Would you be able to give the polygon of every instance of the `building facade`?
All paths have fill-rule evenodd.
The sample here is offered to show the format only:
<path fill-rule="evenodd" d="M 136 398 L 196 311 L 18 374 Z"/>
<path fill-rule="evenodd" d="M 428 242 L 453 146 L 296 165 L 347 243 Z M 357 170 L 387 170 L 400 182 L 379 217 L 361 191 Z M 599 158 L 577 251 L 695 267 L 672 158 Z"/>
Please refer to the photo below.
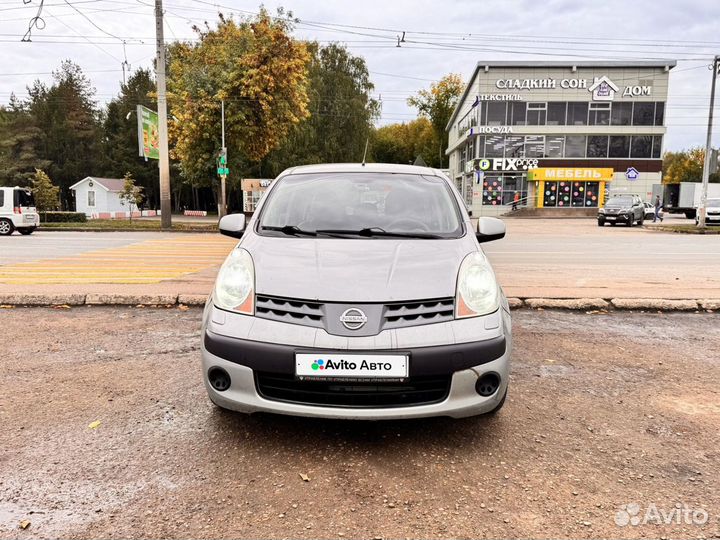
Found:
<path fill-rule="evenodd" d="M 637 193 L 645 200 L 650 200 L 653 185 L 661 182 L 663 140 L 665 133 L 665 106 L 668 93 L 669 71 L 677 63 L 669 61 L 598 62 L 479 62 L 446 128 L 449 134 L 448 154 L 451 174 L 474 215 L 496 215 L 506 212 L 517 198 L 519 207 L 576 209 L 598 207 L 612 193 Z"/>

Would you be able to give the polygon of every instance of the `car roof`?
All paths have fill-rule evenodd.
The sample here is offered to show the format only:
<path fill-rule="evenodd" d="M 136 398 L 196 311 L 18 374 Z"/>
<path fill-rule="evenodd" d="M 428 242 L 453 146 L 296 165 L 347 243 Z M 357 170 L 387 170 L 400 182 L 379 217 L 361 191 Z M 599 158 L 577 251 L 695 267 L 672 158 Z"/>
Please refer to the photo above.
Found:
<path fill-rule="evenodd" d="M 280 176 L 299 174 L 328 173 L 356 173 L 367 172 L 397 174 L 424 175 L 429 176 L 445 176 L 440 170 L 428 167 L 423 167 L 411 165 L 376 163 L 332 163 L 328 164 L 318 164 L 293 167 L 285 170 Z"/>

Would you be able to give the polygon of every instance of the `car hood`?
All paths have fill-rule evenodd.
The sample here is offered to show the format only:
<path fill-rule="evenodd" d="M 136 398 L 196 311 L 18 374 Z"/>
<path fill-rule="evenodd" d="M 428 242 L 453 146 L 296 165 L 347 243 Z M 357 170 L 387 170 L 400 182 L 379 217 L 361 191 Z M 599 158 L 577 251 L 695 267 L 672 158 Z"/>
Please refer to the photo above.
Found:
<path fill-rule="evenodd" d="M 459 239 L 430 240 L 412 239 L 376 239 L 292 238 L 267 237 L 251 234 L 242 239 L 241 246 L 249 251 L 254 261 L 257 293 L 275 296 L 333 302 L 382 302 L 450 297 L 455 295 L 456 281 L 460 264 L 465 256 L 477 247 L 469 235 Z"/>

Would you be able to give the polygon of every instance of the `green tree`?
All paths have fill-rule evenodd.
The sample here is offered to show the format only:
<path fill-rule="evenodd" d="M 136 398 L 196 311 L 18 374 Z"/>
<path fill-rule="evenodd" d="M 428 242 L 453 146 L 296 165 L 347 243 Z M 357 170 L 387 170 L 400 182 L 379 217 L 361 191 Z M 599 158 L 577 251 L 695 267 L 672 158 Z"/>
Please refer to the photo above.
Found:
<path fill-rule="evenodd" d="M 695 147 L 689 149 L 676 152 L 666 152 L 663 157 L 662 178 L 662 182 L 666 184 L 671 184 L 683 182 L 701 182 L 705 157 L 705 148 Z M 717 172 L 709 176 L 709 181 L 715 183 L 720 183 L 720 173 Z"/>
<path fill-rule="evenodd" d="M 68 60 L 62 62 L 60 69 L 53 74 L 54 82 L 49 88 L 37 80 L 29 90 L 30 99 L 26 107 L 33 119 L 33 125 L 42 132 L 35 143 L 37 155 L 50 163 L 45 169 L 51 177 L 55 179 L 61 190 L 61 199 L 67 209 L 71 206 L 68 187 L 82 178 L 97 173 L 101 161 L 100 150 L 101 131 L 100 122 L 100 113 L 97 109 L 94 99 L 95 91 L 90 82 L 77 65 Z"/>
<path fill-rule="evenodd" d="M 430 120 L 424 116 L 407 123 L 399 123 L 387 125 L 374 130 L 371 140 L 371 148 L 370 152 L 374 161 L 388 163 L 412 164 L 419 156 L 430 167 L 441 167 L 440 157 L 437 152 L 437 140 Z"/>
<path fill-rule="evenodd" d="M 144 200 L 143 189 L 142 187 L 136 185 L 135 181 L 131 173 L 127 172 L 124 176 L 124 181 L 123 188 L 119 195 L 120 200 L 122 204 L 127 204 L 129 208 L 130 220 L 132 220 L 132 212 L 136 209 L 140 207 Z"/>
<path fill-rule="evenodd" d="M 286 168 L 295 165 L 329 162 L 359 162 L 362 158 L 366 142 L 371 134 L 373 124 L 379 113 L 379 103 L 370 96 L 374 86 L 370 80 L 366 63 L 362 57 L 354 56 L 343 46 L 336 44 L 322 46 L 311 42 L 308 46 L 311 55 L 308 67 L 309 87 L 309 105 L 310 117 L 295 126 L 280 146 L 268 155 L 259 174 L 274 177 Z"/>
<path fill-rule="evenodd" d="M 444 161 L 444 153 L 448 143 L 448 135 L 445 128 L 464 89 L 464 84 L 460 75 L 454 74 L 448 74 L 436 83 L 432 83 L 429 90 L 420 90 L 416 96 L 409 97 L 407 101 L 408 105 L 417 108 L 420 114 L 430 119 L 437 141 L 437 153 L 442 168 Z"/>
<path fill-rule="evenodd" d="M 57 210 L 59 203 L 59 187 L 53 185 L 48 175 L 40 169 L 36 169 L 36 172 L 32 181 L 32 192 L 35 200 L 35 204 L 38 211 L 48 211 Z"/>
<path fill-rule="evenodd" d="M 291 38 L 292 20 L 281 11 L 278 17 L 272 17 L 263 9 L 257 16 L 236 21 L 221 16 L 217 28 L 200 30 L 198 43 L 175 43 L 170 48 L 170 62 L 168 78 L 168 95 L 171 109 L 178 121 L 170 123 L 170 135 L 175 144 L 172 154 L 179 160 L 182 177 L 193 186 L 217 185 L 215 174 L 216 162 L 221 143 L 221 100 L 225 100 L 226 137 L 231 177 L 235 181 L 280 144 L 291 128 L 308 116 L 307 75 L 308 52 L 306 45 Z"/>
<path fill-rule="evenodd" d="M 0 106 L 0 186 L 14 186 L 29 187 L 34 176 L 36 168 L 45 169 L 50 165 L 50 161 L 42 158 L 38 153 L 40 141 L 43 135 L 29 111 L 27 104 L 20 101 L 12 94 L 8 106 Z"/>
<path fill-rule="evenodd" d="M 130 172 L 137 185 L 143 188 L 145 196 L 153 207 L 159 206 L 158 160 L 146 160 L 138 155 L 138 136 L 136 111 L 137 105 L 142 105 L 153 110 L 157 110 L 156 101 L 153 95 L 155 91 L 155 83 L 151 71 L 147 69 L 139 69 L 133 73 L 121 87 L 120 94 L 108 103 L 103 125 L 103 174 L 109 177 L 117 178 L 122 171 Z"/>

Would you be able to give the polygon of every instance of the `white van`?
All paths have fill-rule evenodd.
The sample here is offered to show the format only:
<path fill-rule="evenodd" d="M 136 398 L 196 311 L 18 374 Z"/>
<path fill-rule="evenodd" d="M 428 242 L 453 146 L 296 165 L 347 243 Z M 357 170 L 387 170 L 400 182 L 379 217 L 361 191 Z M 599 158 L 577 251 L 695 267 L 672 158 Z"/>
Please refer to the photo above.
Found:
<path fill-rule="evenodd" d="M 39 217 L 36 211 L 34 199 L 32 193 L 28 190 L 18 187 L 0 187 L 0 235 L 10 235 L 15 230 L 24 235 L 28 235 L 35 231 L 39 223 Z"/>

